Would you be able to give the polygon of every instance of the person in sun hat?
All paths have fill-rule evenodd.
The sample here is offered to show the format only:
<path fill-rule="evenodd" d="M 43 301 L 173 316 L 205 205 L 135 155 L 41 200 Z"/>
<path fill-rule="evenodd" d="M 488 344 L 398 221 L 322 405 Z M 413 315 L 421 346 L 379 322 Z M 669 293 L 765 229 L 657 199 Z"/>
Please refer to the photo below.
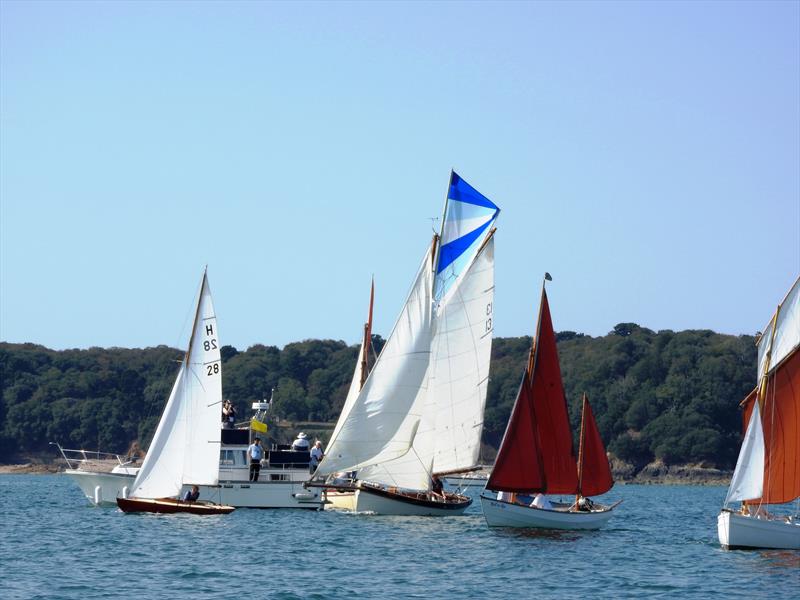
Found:
<path fill-rule="evenodd" d="M 297 437 L 292 444 L 292 450 L 296 451 L 300 451 L 304 450 L 308 451 L 310 446 L 307 434 L 300 432 Z"/>

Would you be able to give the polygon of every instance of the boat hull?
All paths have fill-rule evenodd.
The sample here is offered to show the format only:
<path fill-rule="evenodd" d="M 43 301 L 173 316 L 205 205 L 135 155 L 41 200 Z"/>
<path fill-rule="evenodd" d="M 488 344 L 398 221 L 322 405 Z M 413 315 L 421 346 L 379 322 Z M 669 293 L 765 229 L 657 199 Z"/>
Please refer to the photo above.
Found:
<path fill-rule="evenodd" d="M 200 501 L 194 502 L 185 502 L 180 500 L 167 498 L 161 499 L 117 498 L 117 504 L 122 511 L 128 513 L 136 513 L 143 512 L 165 514 L 185 513 L 199 515 L 230 514 L 236 507 L 214 504 Z"/>
<path fill-rule="evenodd" d="M 200 486 L 200 499 L 207 499 L 240 508 L 298 508 L 318 510 L 323 507 L 322 492 L 318 489 L 305 489 L 300 482 L 284 481 L 261 481 L 257 482 L 221 481 L 218 486 Z"/>
<path fill-rule="evenodd" d="M 257 482 L 223 481 L 217 486 L 200 486 L 200 500 L 208 500 L 240 508 L 298 508 L 318 510 L 324 506 L 320 491 L 304 489 L 301 483 L 293 481 L 261 481 Z M 66 470 L 66 475 L 76 482 L 90 503 L 97 506 L 117 506 L 117 498 L 125 498 L 132 487 L 135 479 L 134 475 L 89 472 L 78 470 Z M 185 486 L 180 495 L 191 487 Z"/>
<path fill-rule="evenodd" d="M 596 509 L 590 512 L 553 510 L 543 509 L 501 501 L 486 495 L 482 494 L 480 498 L 484 516 L 488 525 L 494 527 L 534 528 L 568 530 L 595 530 L 603 527 L 611 517 L 613 508 L 604 507 Z"/>
<path fill-rule="evenodd" d="M 726 548 L 759 548 L 800 550 L 800 523 L 776 519 L 763 519 L 737 513 L 724 509 L 718 516 L 718 536 L 721 545 Z"/>
<path fill-rule="evenodd" d="M 467 497 L 448 494 L 454 500 L 446 502 L 431 500 L 423 497 L 423 494 L 407 493 L 369 486 L 361 485 L 354 495 L 354 510 L 358 512 L 370 512 L 378 515 L 397 516 L 462 516 L 473 501 Z"/>
<path fill-rule="evenodd" d="M 116 499 L 120 497 L 125 497 L 132 486 L 135 476 L 131 474 L 122 474 L 86 471 L 75 469 L 67 469 L 64 473 L 78 485 L 88 501 L 95 506 L 117 506 Z"/>

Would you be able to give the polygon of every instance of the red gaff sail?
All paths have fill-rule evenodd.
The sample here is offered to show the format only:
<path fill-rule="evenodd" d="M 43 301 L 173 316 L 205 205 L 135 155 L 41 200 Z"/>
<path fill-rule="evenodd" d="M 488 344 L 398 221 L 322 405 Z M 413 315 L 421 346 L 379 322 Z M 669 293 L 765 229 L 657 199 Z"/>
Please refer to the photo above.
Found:
<path fill-rule="evenodd" d="M 613 487 L 613 479 L 603 443 L 598 430 L 588 398 L 585 394 L 583 397 L 581 439 L 581 449 L 578 468 L 579 476 L 578 494 L 585 496 L 597 496 L 605 493 Z"/>
<path fill-rule="evenodd" d="M 765 468 L 762 501 L 769 504 L 778 504 L 792 501 L 800 496 L 800 350 L 795 350 L 768 377 L 765 396 L 763 400 L 762 421 L 765 449 Z"/>
<path fill-rule="evenodd" d="M 537 441 L 527 371 L 519 389 L 509 422 L 492 471 L 486 487 L 492 490 L 500 490 L 521 493 L 532 493 L 544 490 L 544 475 L 540 461 L 540 454 Z"/>
<path fill-rule="evenodd" d="M 546 481 L 545 491 L 550 494 L 575 493 L 577 489 L 577 468 L 570 425 L 560 369 L 555 335 L 552 324 L 546 292 L 543 288 L 534 363 L 530 379 L 534 415 L 540 452 Z"/>

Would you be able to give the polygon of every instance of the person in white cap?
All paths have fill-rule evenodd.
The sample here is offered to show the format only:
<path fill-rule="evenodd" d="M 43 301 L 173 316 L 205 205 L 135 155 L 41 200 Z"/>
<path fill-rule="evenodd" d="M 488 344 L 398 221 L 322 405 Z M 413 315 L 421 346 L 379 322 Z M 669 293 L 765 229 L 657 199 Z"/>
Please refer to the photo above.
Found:
<path fill-rule="evenodd" d="M 297 437 L 292 444 L 292 450 L 296 451 L 309 450 L 309 445 L 308 436 L 304 432 L 300 432 Z"/>

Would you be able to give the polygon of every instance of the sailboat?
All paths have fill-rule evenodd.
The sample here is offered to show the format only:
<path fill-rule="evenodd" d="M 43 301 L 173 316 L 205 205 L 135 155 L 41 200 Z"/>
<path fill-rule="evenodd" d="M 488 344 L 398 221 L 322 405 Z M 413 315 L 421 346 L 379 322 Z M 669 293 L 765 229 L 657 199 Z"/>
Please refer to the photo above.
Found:
<path fill-rule="evenodd" d="M 374 278 L 371 285 L 368 318 L 363 327 L 363 334 L 355 369 L 341 414 L 348 414 L 365 383 L 369 372 L 369 353 L 371 345 L 374 299 Z M 324 494 L 326 506 L 336 509 L 355 511 L 356 507 L 355 498 L 356 494 L 355 487 L 356 481 L 348 474 L 342 474 L 343 476 L 333 477 L 331 486 L 325 488 Z M 339 419 L 332 434 L 331 439 L 336 439 L 344 420 Z"/>
<path fill-rule="evenodd" d="M 463 513 L 472 501 L 469 497 L 432 488 L 439 476 L 474 469 L 478 458 L 486 396 L 493 325 L 494 265 L 494 224 L 500 209 L 455 173 L 451 172 L 441 229 L 426 250 L 398 319 L 373 367 L 350 404 L 346 403 L 311 485 L 322 485 L 325 479 L 339 472 L 357 471 L 357 478 L 351 485 L 353 510 L 394 515 L 453 515 Z"/>
<path fill-rule="evenodd" d="M 233 511 L 234 507 L 203 501 L 182 501 L 178 497 L 184 485 L 217 486 L 218 480 L 220 441 L 220 415 L 222 398 L 220 346 L 218 340 L 216 318 L 206 273 L 204 269 L 197 303 L 189 345 L 149 449 L 133 483 L 131 498 L 117 498 L 117 505 L 125 512 L 137 512 L 211 514 L 224 514 Z"/>
<path fill-rule="evenodd" d="M 511 415 L 490 477 L 480 498 L 486 522 L 490 526 L 559 529 L 599 529 L 611 518 L 614 505 L 606 506 L 591 501 L 588 496 L 604 495 L 614 484 L 602 441 L 587 396 L 583 396 L 579 454 L 576 460 L 558 357 L 556 342 L 545 287 L 543 283 L 537 330 Z M 575 494 L 575 502 L 557 502 L 546 498 L 545 494 Z M 522 496 L 536 493 L 541 494 L 535 499 Z M 552 279 L 547 273 L 544 281 Z M 487 491 L 499 492 L 496 496 Z"/>
<path fill-rule="evenodd" d="M 775 312 L 769 324 L 758 340 L 758 386 L 743 400 L 745 433 L 735 469 L 717 524 L 719 543 L 725 548 L 755 548 L 800 549 L 800 515 L 779 516 L 768 513 L 768 506 L 790 503 L 800 498 L 800 278 L 798 278 Z M 741 509 L 737 512 L 728 507 L 732 502 L 741 502 Z"/>

